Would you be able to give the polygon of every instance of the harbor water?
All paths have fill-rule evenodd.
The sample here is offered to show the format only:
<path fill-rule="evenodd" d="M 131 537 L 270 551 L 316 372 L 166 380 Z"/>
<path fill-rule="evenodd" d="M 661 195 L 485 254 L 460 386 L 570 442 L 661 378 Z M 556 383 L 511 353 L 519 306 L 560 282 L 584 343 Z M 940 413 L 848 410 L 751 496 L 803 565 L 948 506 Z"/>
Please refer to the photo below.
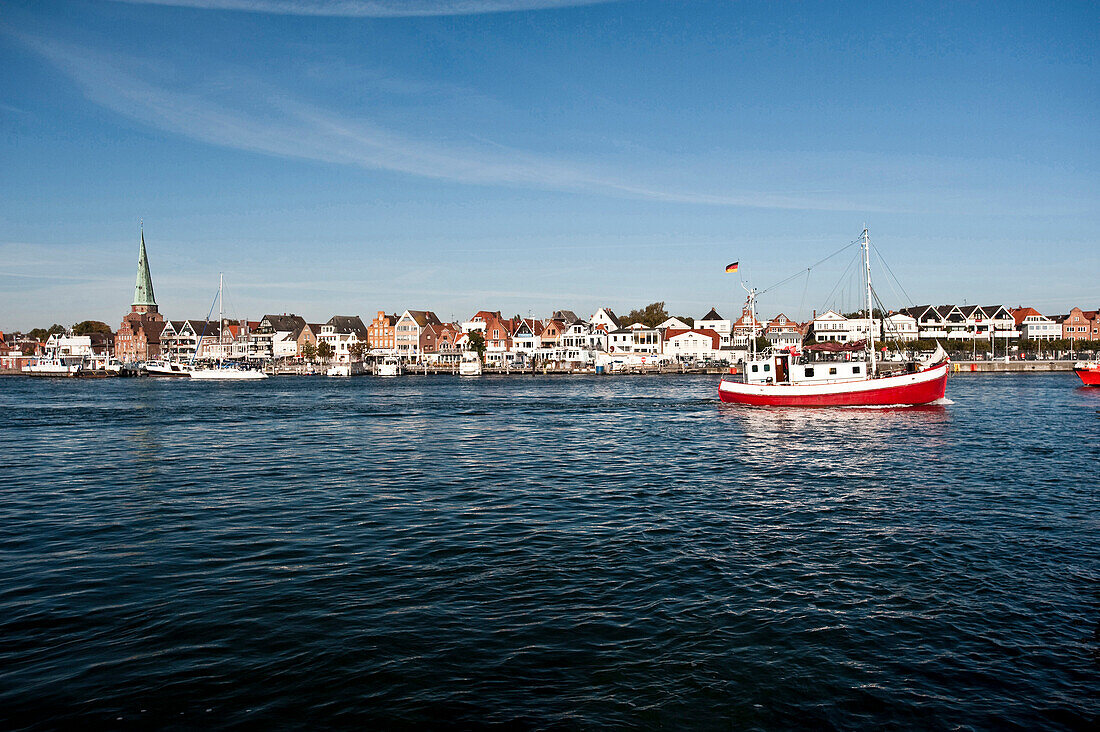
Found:
<path fill-rule="evenodd" d="M 1100 713 L 1100 391 L 1083 389 L 1072 374 L 970 374 L 948 381 L 949 405 L 892 409 L 771 410 L 720 404 L 715 376 L 276 378 L 254 383 L 194 383 L 186 379 L 36 380 L 13 376 L 0 384 L 0 727 L 306 727 L 592 729 L 615 728 L 1089 728 Z"/>

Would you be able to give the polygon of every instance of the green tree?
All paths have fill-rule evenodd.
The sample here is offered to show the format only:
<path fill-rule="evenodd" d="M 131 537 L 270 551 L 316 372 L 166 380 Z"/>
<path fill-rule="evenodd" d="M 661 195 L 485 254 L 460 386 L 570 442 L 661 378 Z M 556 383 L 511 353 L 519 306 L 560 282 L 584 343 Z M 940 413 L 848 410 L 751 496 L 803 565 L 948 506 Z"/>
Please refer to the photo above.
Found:
<path fill-rule="evenodd" d="M 635 323 L 640 323 L 646 327 L 653 328 L 666 320 L 670 317 L 665 309 L 665 303 L 662 301 L 652 303 L 640 309 L 636 309 L 631 311 L 624 317 L 619 320 L 622 327 L 626 327 Z"/>
<path fill-rule="evenodd" d="M 468 338 L 468 349 L 477 352 L 479 359 L 483 359 L 486 348 L 486 344 L 484 336 L 480 331 L 474 330 L 469 333 Z"/>
<path fill-rule="evenodd" d="M 771 342 L 767 338 L 762 336 L 758 336 L 755 341 L 755 346 L 757 353 L 771 348 Z"/>
<path fill-rule="evenodd" d="M 81 336 L 96 333 L 109 334 L 113 333 L 111 329 L 105 322 L 90 320 L 86 320 L 73 325 L 72 330 L 74 335 Z"/>
<path fill-rule="evenodd" d="M 327 342 L 320 342 L 317 346 L 317 355 L 323 363 L 327 362 L 334 354 L 334 349 L 332 345 Z"/>
<path fill-rule="evenodd" d="M 63 335 L 66 331 L 65 327 L 55 323 L 47 329 L 39 328 L 32 329 L 28 334 L 29 337 L 38 341 L 46 341 L 51 335 Z"/>
<path fill-rule="evenodd" d="M 370 344 L 366 341 L 359 341 L 349 346 L 349 353 L 352 358 L 357 360 L 361 359 L 364 354 L 370 350 Z"/>
<path fill-rule="evenodd" d="M 316 359 L 318 351 L 317 346 L 315 343 L 308 341 L 302 345 L 301 356 L 307 361 L 312 361 Z"/>

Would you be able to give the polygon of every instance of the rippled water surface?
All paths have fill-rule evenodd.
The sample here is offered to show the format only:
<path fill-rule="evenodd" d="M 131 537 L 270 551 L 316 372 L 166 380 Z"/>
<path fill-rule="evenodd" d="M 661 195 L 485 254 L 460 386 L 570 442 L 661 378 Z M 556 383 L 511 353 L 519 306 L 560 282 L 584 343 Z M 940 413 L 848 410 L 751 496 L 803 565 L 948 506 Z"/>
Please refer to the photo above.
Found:
<path fill-rule="evenodd" d="M 949 381 L 949 406 L 905 409 L 773 410 L 720 405 L 716 377 L 529 377 L 353 379 L 285 378 L 242 384 L 153 380 L 1 380 L 0 390 L 0 726 L 301 726 L 594 728 L 972 727 L 1087 728 L 1100 714 L 1100 519 L 1100 389 L 1082 390 L 1070 375 L 962 375 Z"/>

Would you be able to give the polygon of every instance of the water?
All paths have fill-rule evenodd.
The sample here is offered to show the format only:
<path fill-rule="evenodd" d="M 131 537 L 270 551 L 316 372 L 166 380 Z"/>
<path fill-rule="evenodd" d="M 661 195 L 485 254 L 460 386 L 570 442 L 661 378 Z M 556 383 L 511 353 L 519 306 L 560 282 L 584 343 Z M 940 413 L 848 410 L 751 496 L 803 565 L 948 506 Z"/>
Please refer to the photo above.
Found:
<path fill-rule="evenodd" d="M 255 383 L 125 380 L 0 380 L 0 727 L 303 726 L 580 728 L 1003 727 L 1086 728 L 1100 712 L 1099 390 L 1077 389 L 1073 375 L 963 375 L 948 382 L 949 406 L 905 409 L 759 410 L 719 404 L 715 377 L 406 377 L 395 380 L 286 377 Z"/>

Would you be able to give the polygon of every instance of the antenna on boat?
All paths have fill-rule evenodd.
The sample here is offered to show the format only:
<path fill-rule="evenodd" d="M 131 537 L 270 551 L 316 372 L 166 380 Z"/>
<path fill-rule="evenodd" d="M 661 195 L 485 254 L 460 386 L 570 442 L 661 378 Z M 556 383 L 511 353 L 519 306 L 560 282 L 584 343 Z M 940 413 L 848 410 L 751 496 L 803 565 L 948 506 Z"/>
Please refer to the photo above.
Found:
<path fill-rule="evenodd" d="M 756 330 L 755 307 L 755 298 L 757 294 L 756 288 L 751 288 L 746 286 L 742 279 L 741 285 L 748 294 L 748 300 L 750 312 L 750 327 L 749 350 L 750 360 L 755 360 L 756 354 Z"/>

